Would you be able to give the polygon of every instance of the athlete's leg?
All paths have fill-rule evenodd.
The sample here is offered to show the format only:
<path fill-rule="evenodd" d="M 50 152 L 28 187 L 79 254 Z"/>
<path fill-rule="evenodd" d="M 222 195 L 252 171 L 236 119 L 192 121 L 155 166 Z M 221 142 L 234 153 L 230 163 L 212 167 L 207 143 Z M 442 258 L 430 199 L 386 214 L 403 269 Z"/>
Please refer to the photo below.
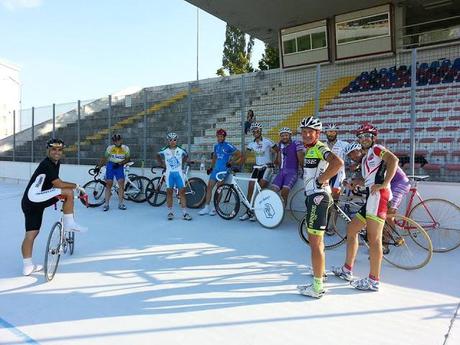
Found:
<path fill-rule="evenodd" d="M 125 180 L 123 179 L 119 179 L 117 180 L 118 186 L 118 194 L 119 204 L 123 204 L 124 200 L 124 190 Z"/>
<path fill-rule="evenodd" d="M 108 205 L 111 197 L 111 192 L 113 184 L 113 180 L 111 180 L 107 179 L 106 182 L 105 199 L 105 204 Z"/>
<path fill-rule="evenodd" d="M 369 246 L 370 264 L 370 274 L 373 278 L 378 280 L 380 276 L 381 266 L 383 254 L 382 247 L 382 234 L 384 223 L 383 221 L 379 221 L 372 219 L 367 218 L 367 237 Z"/>
<path fill-rule="evenodd" d="M 280 194 L 285 206 L 287 205 L 287 202 L 290 191 L 290 189 L 286 187 L 283 187 L 281 190 Z"/>
<path fill-rule="evenodd" d="M 34 241 L 37 236 L 39 232 L 39 230 L 28 230 L 30 231 L 26 231 L 25 236 L 23 240 L 21 248 L 22 254 L 22 255 L 24 259 L 31 258 L 32 256 Z"/>
<path fill-rule="evenodd" d="M 174 192 L 173 188 L 167 188 L 167 205 L 168 209 L 172 209 L 173 203 L 173 190 Z"/>
<path fill-rule="evenodd" d="M 61 191 L 61 195 L 64 197 L 63 212 L 65 214 L 73 214 L 74 212 L 74 193 L 72 189 L 67 188 L 63 188 Z"/>
<path fill-rule="evenodd" d="M 348 225 L 347 228 L 347 243 L 346 258 L 345 263 L 350 271 L 351 270 L 355 261 L 359 245 L 359 241 L 358 236 L 359 232 L 366 226 L 365 220 L 364 223 L 362 217 L 354 217 Z"/>

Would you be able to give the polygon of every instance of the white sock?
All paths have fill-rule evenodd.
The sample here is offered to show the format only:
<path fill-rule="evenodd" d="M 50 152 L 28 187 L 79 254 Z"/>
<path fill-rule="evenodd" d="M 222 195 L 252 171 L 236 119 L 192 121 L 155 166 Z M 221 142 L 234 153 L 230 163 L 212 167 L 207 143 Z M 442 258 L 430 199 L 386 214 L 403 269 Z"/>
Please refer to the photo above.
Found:
<path fill-rule="evenodd" d="M 182 212 L 184 216 L 187 212 L 187 209 L 186 208 L 182 208 Z"/>
<path fill-rule="evenodd" d="M 73 214 L 64 214 L 63 218 L 64 228 L 67 228 L 74 223 L 74 218 Z"/>
<path fill-rule="evenodd" d="M 24 258 L 23 261 L 23 274 L 25 275 L 29 275 L 34 271 L 34 267 L 35 267 L 33 263 L 32 258 Z"/>

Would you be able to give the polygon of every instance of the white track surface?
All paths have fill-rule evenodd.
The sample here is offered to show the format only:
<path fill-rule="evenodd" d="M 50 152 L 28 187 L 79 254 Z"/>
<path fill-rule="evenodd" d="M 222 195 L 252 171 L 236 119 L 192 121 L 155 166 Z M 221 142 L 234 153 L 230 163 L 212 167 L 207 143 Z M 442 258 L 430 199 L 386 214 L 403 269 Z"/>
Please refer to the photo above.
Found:
<path fill-rule="evenodd" d="M 322 344 L 388 344 L 423 345 L 460 344 L 460 320 L 452 322 L 460 299 L 460 250 L 445 254 L 436 254 L 426 268 L 415 271 L 403 271 L 384 263 L 380 293 L 360 292 L 332 276 L 327 283 L 329 293 L 318 301 L 297 294 L 295 285 L 311 280 L 305 274 L 305 265 L 310 263 L 309 250 L 299 239 L 295 224 L 287 219 L 277 230 L 267 230 L 255 223 L 223 220 L 217 217 L 201 216 L 192 210 L 193 221 L 166 221 L 166 207 L 154 208 L 146 204 L 127 203 L 128 211 L 117 210 L 114 199 L 109 213 L 103 213 L 101 209 L 85 209 L 79 203 L 77 220 L 91 229 L 88 233 L 76 235 L 76 249 L 73 256 L 63 255 L 55 280 L 46 284 L 42 273 L 27 277 L 21 276 L 22 262 L 19 249 L 24 234 L 20 198 L 25 186 L 0 182 L 0 344 L 168 344 L 233 345 L 260 344 L 267 345 Z M 34 261 L 42 264 L 47 234 L 59 213 L 50 208 L 46 211 L 41 234 L 35 244 Z M 355 275 L 364 276 L 368 271 L 367 253 L 361 248 L 355 268 Z M 343 263 L 345 250 L 344 246 L 327 253 L 327 266 Z"/>

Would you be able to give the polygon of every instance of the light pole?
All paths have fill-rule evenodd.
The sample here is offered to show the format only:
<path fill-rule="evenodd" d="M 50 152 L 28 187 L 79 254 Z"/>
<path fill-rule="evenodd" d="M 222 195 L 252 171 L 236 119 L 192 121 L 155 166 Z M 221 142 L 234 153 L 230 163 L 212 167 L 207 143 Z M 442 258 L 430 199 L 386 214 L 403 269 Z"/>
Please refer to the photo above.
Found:
<path fill-rule="evenodd" d="M 197 43 L 196 50 L 196 79 L 198 82 L 199 78 L 199 9 L 197 6 L 196 11 L 196 45 Z"/>

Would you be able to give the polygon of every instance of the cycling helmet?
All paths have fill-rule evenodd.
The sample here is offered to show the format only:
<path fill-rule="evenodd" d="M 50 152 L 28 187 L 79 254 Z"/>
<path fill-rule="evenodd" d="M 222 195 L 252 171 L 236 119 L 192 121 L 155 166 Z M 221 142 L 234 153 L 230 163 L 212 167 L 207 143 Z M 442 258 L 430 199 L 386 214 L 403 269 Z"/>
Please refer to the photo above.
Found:
<path fill-rule="evenodd" d="M 56 138 L 52 138 L 47 141 L 46 146 L 48 148 L 64 148 L 64 141 L 60 139 Z"/>
<path fill-rule="evenodd" d="M 260 123 L 256 122 L 255 122 L 251 124 L 250 130 L 253 131 L 257 129 L 262 130 L 262 125 Z"/>
<path fill-rule="evenodd" d="M 223 135 L 225 137 L 227 136 L 227 132 L 223 129 L 221 129 L 223 128 L 219 129 L 216 131 L 216 135 Z"/>
<path fill-rule="evenodd" d="M 303 118 L 300 123 L 300 128 L 310 128 L 316 130 L 322 130 L 322 124 L 319 119 L 316 118 L 312 116 L 311 117 Z"/>
<path fill-rule="evenodd" d="M 355 150 L 361 150 L 362 146 L 357 142 L 351 142 L 353 143 L 349 143 L 347 147 L 346 145 L 344 152 L 346 156 L 347 155 L 351 152 Z"/>
<path fill-rule="evenodd" d="M 379 135 L 378 134 L 378 132 L 377 128 L 372 125 L 368 123 L 362 125 L 357 129 L 356 136 L 358 136 L 365 133 L 369 133 L 375 136 Z"/>
<path fill-rule="evenodd" d="M 339 127 L 334 123 L 330 123 L 325 126 L 325 131 L 338 131 L 339 129 Z"/>
<path fill-rule="evenodd" d="M 286 127 L 282 127 L 279 131 L 279 133 L 280 135 L 284 133 L 287 133 L 292 135 L 292 132 L 290 128 Z"/>
<path fill-rule="evenodd" d="M 173 140 L 177 140 L 178 136 L 175 132 L 171 132 L 167 134 L 167 140 L 169 141 Z"/>
<path fill-rule="evenodd" d="M 113 142 L 121 140 L 121 135 L 119 134 L 113 134 L 111 138 Z"/>

